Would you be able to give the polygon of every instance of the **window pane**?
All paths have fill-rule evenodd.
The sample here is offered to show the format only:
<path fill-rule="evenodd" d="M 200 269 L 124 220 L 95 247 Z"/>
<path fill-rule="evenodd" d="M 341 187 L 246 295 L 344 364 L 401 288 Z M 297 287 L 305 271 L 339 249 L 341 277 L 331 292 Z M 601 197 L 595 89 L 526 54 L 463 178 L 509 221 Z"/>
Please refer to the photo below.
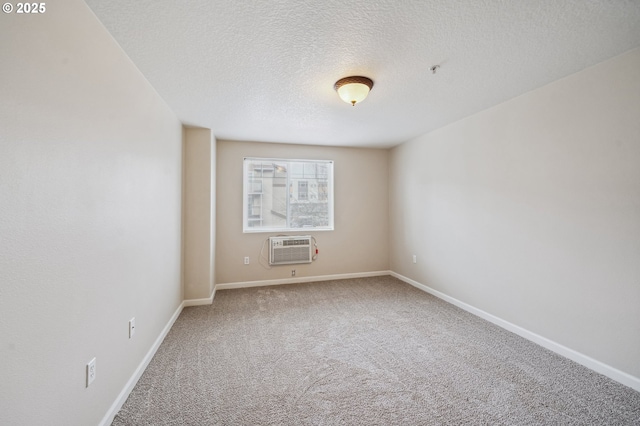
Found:
<path fill-rule="evenodd" d="M 288 176 L 286 163 L 274 163 L 275 166 L 274 171 L 274 175 L 272 187 L 272 206 L 271 213 L 282 220 L 277 223 L 281 226 L 286 226 L 287 206 L 287 176 Z"/>
<path fill-rule="evenodd" d="M 245 194 L 245 218 L 244 227 L 245 231 L 280 231 L 310 228 L 333 229 L 332 196 L 332 163 L 328 161 L 293 161 L 278 159 L 261 159 L 251 158 L 245 160 L 244 190 Z"/>

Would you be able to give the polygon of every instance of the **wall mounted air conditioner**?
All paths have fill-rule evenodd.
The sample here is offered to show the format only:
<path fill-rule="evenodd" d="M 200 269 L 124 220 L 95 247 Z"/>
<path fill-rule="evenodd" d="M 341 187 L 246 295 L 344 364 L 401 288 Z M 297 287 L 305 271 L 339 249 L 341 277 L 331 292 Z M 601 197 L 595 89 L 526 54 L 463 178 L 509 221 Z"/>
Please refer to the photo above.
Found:
<path fill-rule="evenodd" d="M 312 236 L 279 236 L 277 237 L 269 237 L 269 265 L 275 265 L 307 263 L 312 263 Z"/>

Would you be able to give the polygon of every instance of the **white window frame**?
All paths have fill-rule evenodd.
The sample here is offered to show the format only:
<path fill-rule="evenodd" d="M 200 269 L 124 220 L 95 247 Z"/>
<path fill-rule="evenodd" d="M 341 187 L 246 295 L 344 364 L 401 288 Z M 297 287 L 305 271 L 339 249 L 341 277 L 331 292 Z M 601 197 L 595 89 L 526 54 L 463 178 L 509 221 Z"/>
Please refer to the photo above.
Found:
<path fill-rule="evenodd" d="M 243 160 L 243 233 L 286 232 L 315 231 L 330 231 L 334 230 L 334 162 L 330 160 L 294 159 L 253 157 L 245 157 Z M 308 226 L 295 228 L 290 226 L 290 210 L 287 208 L 286 226 L 282 227 L 256 226 L 248 227 L 249 217 L 248 211 L 249 209 L 250 184 L 249 179 L 249 165 L 254 162 L 295 163 L 321 163 L 326 164 L 328 173 L 327 186 L 328 226 Z M 291 176 L 287 172 L 287 178 L 286 191 L 289 192 L 289 188 Z M 286 197 L 291 197 L 288 193 Z M 310 201 L 309 196 L 307 201 Z"/>

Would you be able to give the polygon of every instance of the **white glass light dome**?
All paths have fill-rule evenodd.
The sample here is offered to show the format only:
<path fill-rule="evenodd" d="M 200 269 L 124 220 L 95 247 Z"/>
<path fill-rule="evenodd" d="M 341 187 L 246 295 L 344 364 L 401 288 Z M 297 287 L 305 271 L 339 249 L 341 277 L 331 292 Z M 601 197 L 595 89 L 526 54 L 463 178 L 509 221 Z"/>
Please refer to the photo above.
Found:
<path fill-rule="evenodd" d="M 341 99 L 345 102 L 355 106 L 355 104 L 363 101 L 367 96 L 373 85 L 373 81 L 367 77 L 355 76 L 347 77 L 339 80 L 335 83 L 334 87 Z"/>

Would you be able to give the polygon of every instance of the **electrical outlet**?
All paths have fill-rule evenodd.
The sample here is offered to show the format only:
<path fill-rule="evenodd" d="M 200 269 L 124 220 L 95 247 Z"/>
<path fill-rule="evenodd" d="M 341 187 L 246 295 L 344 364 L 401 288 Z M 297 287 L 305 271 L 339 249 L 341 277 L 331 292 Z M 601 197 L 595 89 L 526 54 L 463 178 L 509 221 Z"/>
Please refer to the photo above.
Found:
<path fill-rule="evenodd" d="M 296 270 L 294 269 L 292 270 L 291 271 L 291 276 L 294 277 L 296 276 Z"/>
<path fill-rule="evenodd" d="M 250 259 L 247 255 L 245 258 L 244 256 L 244 263 L 245 265 L 249 265 L 250 263 Z"/>
<path fill-rule="evenodd" d="M 129 338 L 132 338 L 135 333 L 135 317 L 133 317 L 129 322 Z"/>
<path fill-rule="evenodd" d="M 89 387 L 96 377 L 96 358 L 94 357 L 86 366 L 86 387 Z"/>
<path fill-rule="evenodd" d="M 412 259 L 414 264 L 418 263 L 417 262 L 417 256 L 414 254 Z"/>

